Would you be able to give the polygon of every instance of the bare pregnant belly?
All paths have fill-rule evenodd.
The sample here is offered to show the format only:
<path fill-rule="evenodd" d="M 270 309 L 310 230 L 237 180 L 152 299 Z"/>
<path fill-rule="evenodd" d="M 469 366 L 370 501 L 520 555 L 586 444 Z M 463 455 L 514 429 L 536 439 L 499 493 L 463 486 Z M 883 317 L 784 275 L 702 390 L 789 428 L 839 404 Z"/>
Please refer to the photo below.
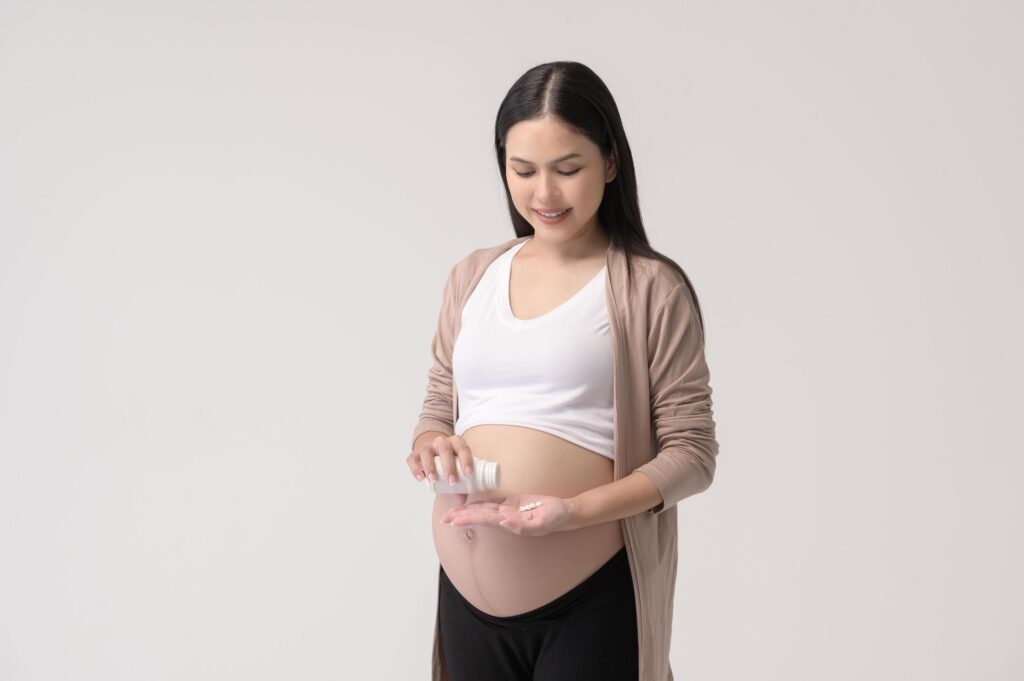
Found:
<path fill-rule="evenodd" d="M 559 531 L 543 536 L 519 536 L 500 528 L 485 526 L 455 527 L 438 522 L 444 512 L 459 503 L 464 495 L 436 494 L 432 522 L 435 548 L 442 567 L 459 592 L 478 609 L 496 616 L 511 616 L 535 609 L 559 597 L 584 580 L 624 546 L 624 541 L 618 520 L 569 531 Z M 470 428 L 463 436 L 476 458 L 500 462 L 502 484 L 494 491 L 469 494 L 467 502 L 501 498 L 517 494 L 542 494 L 567 498 L 614 481 L 612 460 L 550 434 L 524 427 L 488 424 Z"/>

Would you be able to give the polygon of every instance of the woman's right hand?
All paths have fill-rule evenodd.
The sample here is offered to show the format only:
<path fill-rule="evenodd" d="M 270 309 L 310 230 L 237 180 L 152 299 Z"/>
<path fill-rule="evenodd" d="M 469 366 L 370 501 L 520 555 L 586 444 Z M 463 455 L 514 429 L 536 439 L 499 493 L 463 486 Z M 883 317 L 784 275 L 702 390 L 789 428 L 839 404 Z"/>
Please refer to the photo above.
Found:
<path fill-rule="evenodd" d="M 407 458 L 407 463 L 413 475 L 419 481 L 426 479 L 433 481 L 439 480 L 441 475 L 452 484 L 459 478 L 456 466 L 456 460 L 466 476 L 472 473 L 472 462 L 473 456 L 469 446 L 461 436 L 454 435 L 450 436 L 439 435 L 431 441 L 425 443 L 409 454 Z M 441 470 L 437 470 L 435 466 L 435 456 L 440 456 L 439 462 Z"/>

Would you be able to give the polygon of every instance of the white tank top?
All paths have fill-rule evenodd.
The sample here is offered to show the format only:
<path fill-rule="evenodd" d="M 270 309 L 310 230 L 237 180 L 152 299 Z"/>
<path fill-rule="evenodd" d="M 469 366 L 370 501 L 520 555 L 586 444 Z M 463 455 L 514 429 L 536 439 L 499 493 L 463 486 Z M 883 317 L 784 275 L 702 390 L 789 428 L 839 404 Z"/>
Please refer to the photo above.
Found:
<path fill-rule="evenodd" d="M 461 326 L 453 349 L 452 364 L 458 392 L 459 415 L 454 430 L 460 436 L 470 428 L 484 423 L 522 426 L 549 433 L 613 460 L 613 355 L 605 293 L 607 265 L 567 301 L 540 317 L 524 320 L 514 317 L 509 301 L 510 263 L 514 256 L 529 238 L 500 255 L 485 271 L 463 308 Z"/>

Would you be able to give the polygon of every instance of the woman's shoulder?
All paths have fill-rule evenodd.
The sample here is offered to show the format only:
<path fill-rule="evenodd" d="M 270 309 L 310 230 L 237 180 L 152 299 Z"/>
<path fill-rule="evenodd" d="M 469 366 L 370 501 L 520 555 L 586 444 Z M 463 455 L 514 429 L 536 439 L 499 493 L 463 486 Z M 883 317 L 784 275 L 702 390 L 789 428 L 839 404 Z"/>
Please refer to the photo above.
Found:
<path fill-rule="evenodd" d="M 644 254 L 635 254 L 630 257 L 636 264 L 635 269 L 640 272 L 642 276 L 655 281 L 661 285 L 673 287 L 684 281 L 678 270 L 665 260 L 661 258 Z"/>
<path fill-rule="evenodd" d="M 643 254 L 636 254 L 631 256 L 630 276 L 635 280 L 631 286 L 623 286 L 623 290 L 627 291 L 626 300 L 632 309 L 645 311 L 644 319 L 651 323 L 656 319 L 668 314 L 681 319 L 691 317 L 697 310 L 695 294 L 688 279 L 674 260 Z M 624 282 L 625 266 L 620 277 Z"/>
<path fill-rule="evenodd" d="M 639 280 L 639 285 L 632 289 L 632 293 L 646 298 L 646 302 L 656 306 L 680 288 L 685 290 L 685 295 L 689 297 L 689 288 L 683 276 L 677 268 L 662 258 L 635 253 L 630 255 L 629 276 Z M 505 240 L 499 243 L 473 249 L 460 257 L 450 266 L 448 277 L 458 291 L 476 279 L 480 273 L 504 253 L 530 237 L 524 236 Z M 626 267 L 624 253 L 621 248 L 612 246 L 611 269 L 614 285 L 616 277 L 625 276 Z"/>
<path fill-rule="evenodd" d="M 685 278 L 678 268 L 666 259 L 646 254 L 631 254 L 629 270 L 631 277 L 638 279 L 637 291 L 649 298 L 653 298 L 659 300 L 663 299 L 673 291 L 681 286 L 687 288 Z M 624 256 L 620 255 L 620 259 L 625 260 Z"/>
<path fill-rule="evenodd" d="M 497 244 L 474 249 L 460 257 L 450 266 L 449 275 L 452 279 L 461 280 L 472 279 L 476 273 L 485 268 L 504 252 L 530 237 L 526 236 L 509 239 Z"/>

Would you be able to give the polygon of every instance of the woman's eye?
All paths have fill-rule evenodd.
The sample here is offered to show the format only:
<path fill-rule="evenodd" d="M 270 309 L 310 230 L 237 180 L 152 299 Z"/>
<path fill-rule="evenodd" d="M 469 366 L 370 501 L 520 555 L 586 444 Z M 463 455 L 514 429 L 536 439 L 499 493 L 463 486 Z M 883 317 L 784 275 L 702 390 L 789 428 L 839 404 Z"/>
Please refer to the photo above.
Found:
<path fill-rule="evenodd" d="M 566 176 L 570 176 L 574 175 L 582 169 L 578 168 L 574 170 L 567 172 L 558 171 L 560 175 Z M 535 171 L 531 171 L 527 173 L 523 173 L 515 171 L 519 177 L 529 177 L 533 175 Z"/>

